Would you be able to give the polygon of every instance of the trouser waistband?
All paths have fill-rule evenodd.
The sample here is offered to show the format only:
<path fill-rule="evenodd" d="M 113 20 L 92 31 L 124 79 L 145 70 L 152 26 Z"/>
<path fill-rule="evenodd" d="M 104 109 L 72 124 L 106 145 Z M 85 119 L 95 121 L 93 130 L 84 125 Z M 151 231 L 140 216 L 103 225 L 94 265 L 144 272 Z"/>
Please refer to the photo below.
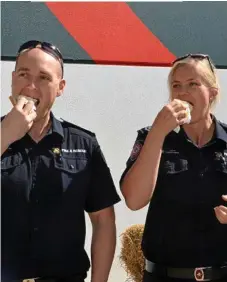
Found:
<path fill-rule="evenodd" d="M 154 263 L 148 260 L 145 260 L 145 269 L 147 272 L 160 274 L 158 275 L 162 276 L 166 276 L 171 278 L 186 279 L 194 279 L 197 281 L 209 281 L 219 279 L 226 277 L 227 277 L 227 265 L 225 265 L 218 267 L 209 266 L 209 267 L 186 268 L 175 268 L 169 267 Z"/>
<path fill-rule="evenodd" d="M 84 278 L 76 276 L 77 277 L 70 277 L 54 278 L 50 278 L 38 277 L 34 278 L 18 279 L 6 280 L 2 280 L 2 282 L 84 282 Z"/>

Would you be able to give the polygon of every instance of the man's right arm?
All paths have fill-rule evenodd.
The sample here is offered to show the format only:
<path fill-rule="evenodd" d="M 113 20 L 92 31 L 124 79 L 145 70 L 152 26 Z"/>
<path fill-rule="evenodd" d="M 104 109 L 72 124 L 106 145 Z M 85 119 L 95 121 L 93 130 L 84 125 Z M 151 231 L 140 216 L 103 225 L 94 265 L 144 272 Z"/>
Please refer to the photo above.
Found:
<path fill-rule="evenodd" d="M 8 137 L 7 132 L 4 131 L 6 131 L 4 127 L 4 125 L 3 127 L 1 122 L 1 157 L 3 154 L 7 149 L 9 147 L 11 143 Z"/>
<path fill-rule="evenodd" d="M 28 131 L 31 127 L 35 118 L 36 118 L 36 113 L 33 109 L 34 104 L 31 100 L 27 102 L 25 98 L 20 98 L 17 103 L 12 109 L 4 118 L 1 122 L 1 156 L 7 149 L 12 143 L 22 138 Z"/>

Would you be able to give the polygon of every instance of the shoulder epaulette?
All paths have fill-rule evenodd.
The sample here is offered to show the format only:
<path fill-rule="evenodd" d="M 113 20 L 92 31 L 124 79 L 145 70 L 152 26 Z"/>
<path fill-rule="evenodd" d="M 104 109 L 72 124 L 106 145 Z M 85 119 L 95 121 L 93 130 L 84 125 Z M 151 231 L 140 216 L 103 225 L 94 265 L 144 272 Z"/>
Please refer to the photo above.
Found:
<path fill-rule="evenodd" d="M 138 129 L 138 133 L 142 134 L 146 134 L 150 131 L 151 127 L 152 126 L 148 126 L 143 128 L 139 130 Z"/>
<path fill-rule="evenodd" d="M 225 131 L 227 131 L 227 124 L 220 121 L 218 121 L 220 125 L 224 128 Z"/>
<path fill-rule="evenodd" d="M 72 123 L 65 120 L 61 118 L 60 121 L 62 122 L 63 128 L 64 126 L 64 125 L 73 129 L 76 129 L 76 131 L 81 131 L 93 137 L 95 136 L 95 133 L 92 132 L 86 129 Z"/>

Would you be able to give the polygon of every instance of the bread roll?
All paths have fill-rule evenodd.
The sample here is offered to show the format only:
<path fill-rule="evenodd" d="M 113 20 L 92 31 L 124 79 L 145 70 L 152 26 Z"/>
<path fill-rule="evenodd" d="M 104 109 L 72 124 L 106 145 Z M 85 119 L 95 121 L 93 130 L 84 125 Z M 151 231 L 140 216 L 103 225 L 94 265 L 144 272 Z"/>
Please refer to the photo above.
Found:
<path fill-rule="evenodd" d="M 191 120 L 191 112 L 193 108 L 193 106 L 189 103 L 185 101 L 182 101 L 185 106 L 187 107 L 186 112 L 186 118 L 184 124 L 190 124 Z M 180 131 L 180 126 L 178 126 L 173 130 L 177 133 Z"/>
<path fill-rule="evenodd" d="M 33 101 L 34 103 L 33 110 L 36 110 L 36 107 L 38 103 L 38 100 L 27 96 L 21 95 L 16 96 L 18 97 L 9 96 L 9 98 L 13 106 L 15 106 L 17 102 L 18 98 L 23 97 L 28 101 L 26 102 L 30 101 Z"/>

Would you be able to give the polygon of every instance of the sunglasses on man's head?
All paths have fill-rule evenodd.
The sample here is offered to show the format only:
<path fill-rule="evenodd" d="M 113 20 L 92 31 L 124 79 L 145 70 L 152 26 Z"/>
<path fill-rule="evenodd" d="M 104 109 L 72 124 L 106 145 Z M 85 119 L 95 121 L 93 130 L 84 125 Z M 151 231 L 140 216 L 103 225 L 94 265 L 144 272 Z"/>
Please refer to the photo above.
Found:
<path fill-rule="evenodd" d="M 62 70 L 62 76 L 63 74 L 63 58 L 61 53 L 59 49 L 55 46 L 50 43 L 46 42 L 43 42 L 35 40 L 30 40 L 32 41 L 28 41 L 21 45 L 18 51 L 17 56 L 19 56 L 21 52 L 25 51 L 23 50 L 32 49 L 38 47 L 42 49 L 52 55 L 60 62 Z"/>
<path fill-rule="evenodd" d="M 198 59 L 200 60 L 207 59 L 209 63 L 210 67 L 213 73 L 214 71 L 214 69 L 210 59 L 209 55 L 205 54 L 188 54 L 186 55 L 178 58 L 174 61 L 173 61 L 172 65 L 173 65 L 177 62 L 178 62 L 187 58 Z"/>

